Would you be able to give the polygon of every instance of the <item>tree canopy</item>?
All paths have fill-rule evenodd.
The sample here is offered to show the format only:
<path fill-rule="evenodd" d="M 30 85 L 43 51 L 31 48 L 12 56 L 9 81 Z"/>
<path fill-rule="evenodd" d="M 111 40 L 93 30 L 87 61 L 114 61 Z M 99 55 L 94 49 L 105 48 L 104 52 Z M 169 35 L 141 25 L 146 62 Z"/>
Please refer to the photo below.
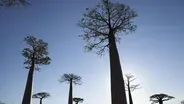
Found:
<path fill-rule="evenodd" d="M 150 97 L 150 101 L 152 101 L 154 103 L 158 103 L 160 99 L 161 102 L 162 101 L 166 101 L 170 100 L 174 98 L 173 96 L 170 96 L 166 94 L 160 93 L 162 94 L 155 94 L 151 96 Z"/>
<path fill-rule="evenodd" d="M 79 86 L 82 82 L 81 81 L 82 78 L 80 76 L 73 74 L 63 74 L 60 79 L 59 81 L 60 83 L 65 82 L 70 83 L 71 80 L 74 84 L 79 84 Z"/>
<path fill-rule="evenodd" d="M 84 34 L 80 35 L 87 43 L 88 44 L 84 47 L 88 50 L 86 51 L 92 51 L 92 50 L 96 51 L 97 54 L 102 55 L 107 48 L 108 50 L 109 45 L 108 40 L 109 35 L 115 35 L 116 41 L 116 42 L 120 42 L 120 35 L 125 35 L 136 30 L 136 25 L 134 25 L 132 19 L 136 17 L 137 17 L 137 15 L 136 11 L 135 11 L 128 6 L 124 4 L 119 3 L 115 3 L 111 2 L 108 0 L 101 0 L 101 2 L 93 8 L 86 8 L 86 12 L 83 14 L 83 18 L 78 22 L 78 26 L 82 28 L 84 32 Z"/>
<path fill-rule="evenodd" d="M 49 93 L 45 92 L 39 92 L 41 93 L 37 93 L 32 96 L 32 98 L 37 98 L 42 99 L 47 98 L 51 96 Z"/>
<path fill-rule="evenodd" d="M 33 58 L 34 60 L 34 64 L 36 65 L 35 70 L 39 70 L 39 66 L 42 65 L 46 65 L 50 64 L 50 60 L 51 60 L 49 56 L 47 55 L 49 54 L 48 51 L 48 43 L 45 42 L 41 39 L 37 39 L 33 36 L 29 36 L 24 39 L 24 40 L 29 46 L 28 48 L 24 48 L 22 52 L 22 54 L 25 58 L 25 62 L 23 63 L 27 66 L 24 68 L 30 69 L 32 62 Z"/>
<path fill-rule="evenodd" d="M 5 7 L 18 6 L 20 5 L 27 6 L 31 4 L 27 1 L 29 0 L 0 0 L 0 7 Z"/>
<path fill-rule="evenodd" d="M 81 103 L 85 100 L 82 98 L 75 98 L 77 97 L 73 98 L 73 101 L 77 103 L 76 104 L 80 103 L 79 102 Z"/>

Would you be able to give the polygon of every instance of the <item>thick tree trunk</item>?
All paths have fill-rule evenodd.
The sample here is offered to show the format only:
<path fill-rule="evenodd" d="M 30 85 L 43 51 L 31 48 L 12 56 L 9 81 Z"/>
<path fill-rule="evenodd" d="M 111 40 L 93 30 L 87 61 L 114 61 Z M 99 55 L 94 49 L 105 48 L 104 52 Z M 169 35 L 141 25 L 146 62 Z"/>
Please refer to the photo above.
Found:
<path fill-rule="evenodd" d="M 128 90 L 129 100 L 129 104 L 133 104 L 133 101 L 131 93 L 130 86 L 128 84 Z"/>
<path fill-rule="evenodd" d="M 121 66 L 118 52 L 115 40 L 115 36 L 111 33 L 110 32 L 109 39 L 109 45 L 110 61 L 110 65 L 111 81 L 111 98 L 112 104 L 127 104 L 126 96 L 125 92 L 125 88 L 124 84 L 123 75 L 121 68 Z"/>
<path fill-rule="evenodd" d="M 32 64 L 29 70 L 28 77 L 27 76 L 27 81 L 25 90 L 22 102 L 22 104 L 31 104 L 32 92 L 32 85 L 33 81 L 34 67 L 34 57 L 32 60 Z"/>
<path fill-rule="evenodd" d="M 163 101 L 161 100 L 159 100 L 159 104 L 163 104 Z"/>
<path fill-rule="evenodd" d="M 42 104 L 42 100 L 43 98 L 40 99 L 40 104 Z"/>
<path fill-rule="evenodd" d="M 73 94 L 72 91 L 73 93 L 72 89 L 73 91 L 72 86 L 72 80 L 70 80 L 70 84 L 69 93 L 68 104 L 73 104 Z"/>

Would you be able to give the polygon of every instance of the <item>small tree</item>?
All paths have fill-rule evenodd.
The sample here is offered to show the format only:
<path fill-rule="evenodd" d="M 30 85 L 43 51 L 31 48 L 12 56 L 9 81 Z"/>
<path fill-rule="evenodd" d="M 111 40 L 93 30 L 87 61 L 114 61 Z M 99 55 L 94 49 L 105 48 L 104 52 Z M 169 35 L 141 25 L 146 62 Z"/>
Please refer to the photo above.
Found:
<path fill-rule="evenodd" d="M 131 93 L 132 92 L 135 90 L 140 88 L 140 86 L 139 88 L 140 84 L 136 84 L 136 85 L 131 84 L 131 82 L 132 82 L 137 78 L 133 78 L 135 77 L 131 74 L 125 74 L 126 78 L 126 88 L 128 92 L 129 100 L 129 104 L 133 104 L 133 101 Z"/>
<path fill-rule="evenodd" d="M 42 40 L 41 39 L 37 40 L 34 36 L 29 36 L 24 39 L 24 40 L 29 46 L 28 48 L 24 48 L 22 52 L 22 54 L 25 58 L 25 62 L 23 63 L 27 66 L 25 68 L 29 69 L 28 78 L 27 76 L 27 81 L 24 94 L 22 102 L 22 104 L 31 104 L 32 91 L 33 75 L 35 70 L 40 71 L 39 65 L 46 65 L 50 64 L 50 57 L 48 55 L 48 43 L 46 43 Z"/>
<path fill-rule="evenodd" d="M 73 82 L 75 85 L 81 85 L 81 80 L 82 78 L 80 76 L 72 74 L 63 74 L 60 79 L 59 82 L 61 83 L 65 82 L 70 84 L 69 93 L 68 104 L 73 104 L 73 100 L 72 102 L 73 98 L 73 84 L 72 86 Z"/>
<path fill-rule="evenodd" d="M 19 4 L 26 6 L 30 5 L 31 4 L 27 1 L 29 0 L 0 0 L 0 7 L 8 7 L 17 5 L 21 5 Z"/>
<path fill-rule="evenodd" d="M 117 3 L 113 3 L 108 0 L 101 0 L 101 3 L 100 3 L 93 8 L 92 9 L 88 8 L 87 8 L 85 14 L 84 12 L 83 18 L 79 21 L 78 26 L 82 28 L 84 32 L 80 37 L 82 37 L 87 43 L 88 44 L 84 47 L 89 51 L 93 51 L 94 50 L 97 54 L 102 55 L 103 55 L 106 49 L 109 50 L 110 57 L 110 61 L 111 91 L 111 98 L 112 104 L 127 104 L 126 96 L 125 91 L 125 87 L 121 67 L 118 50 L 117 49 L 116 42 L 120 42 L 120 35 L 126 35 L 136 30 L 136 25 L 134 25 L 132 19 L 134 19 L 137 15 L 137 13 L 128 6 L 123 4 Z"/>
<path fill-rule="evenodd" d="M 155 94 L 151 96 L 150 97 L 150 101 L 152 101 L 152 103 L 156 103 L 163 104 L 163 101 L 167 101 L 173 99 L 175 97 L 171 96 L 167 95 L 168 94 L 164 94 L 160 93 L 162 94 Z"/>
<path fill-rule="evenodd" d="M 42 104 L 42 100 L 51 96 L 49 93 L 45 92 L 39 92 L 41 93 L 37 93 L 32 96 L 32 98 L 35 98 L 40 99 L 40 104 Z"/>
<path fill-rule="evenodd" d="M 76 104 L 81 103 L 85 100 L 81 98 L 73 98 L 73 100 Z"/>

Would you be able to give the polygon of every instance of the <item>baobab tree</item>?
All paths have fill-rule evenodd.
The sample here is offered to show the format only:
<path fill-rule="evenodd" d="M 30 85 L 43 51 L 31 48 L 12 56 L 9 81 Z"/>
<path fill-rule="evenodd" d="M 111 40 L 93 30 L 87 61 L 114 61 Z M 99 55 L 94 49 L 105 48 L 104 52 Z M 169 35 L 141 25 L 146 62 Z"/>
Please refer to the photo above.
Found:
<path fill-rule="evenodd" d="M 60 79 L 59 82 L 61 83 L 65 82 L 70 84 L 69 91 L 69 93 L 68 104 L 73 104 L 73 83 L 76 85 L 81 85 L 81 79 L 83 79 L 79 76 L 74 74 L 63 74 Z"/>
<path fill-rule="evenodd" d="M 26 85 L 24 94 L 22 102 L 22 104 L 31 104 L 32 90 L 33 77 L 34 73 L 35 70 L 40 71 L 39 65 L 46 65 L 50 64 L 50 60 L 51 60 L 49 56 L 48 55 L 48 43 L 45 42 L 41 39 L 37 39 L 33 36 L 29 36 L 24 39 L 24 40 L 29 47 L 28 48 L 24 48 L 22 52 L 22 54 L 25 58 L 25 60 L 24 64 L 26 65 L 25 68 L 28 69 L 29 69 Z"/>
<path fill-rule="evenodd" d="M 151 96 L 150 97 L 150 101 L 152 101 L 152 103 L 156 103 L 163 104 L 163 101 L 167 101 L 173 99 L 175 97 L 171 96 L 167 95 L 168 94 L 164 94 L 160 93 L 162 94 L 155 94 Z"/>
<path fill-rule="evenodd" d="M 82 37 L 87 43 L 88 44 L 84 47 L 89 51 L 94 51 L 99 55 L 103 55 L 106 50 L 110 51 L 109 52 L 110 60 L 110 66 L 111 86 L 111 98 L 112 104 L 127 104 L 124 81 L 123 79 L 123 75 L 120 62 L 118 50 L 116 44 L 116 42 L 120 42 L 120 36 L 122 35 L 126 35 L 136 30 L 136 25 L 134 25 L 132 20 L 136 17 L 137 17 L 137 13 L 127 5 L 119 3 L 115 3 L 111 2 L 108 0 L 101 0 L 101 2 L 93 8 L 87 8 L 85 13 L 83 14 L 83 18 L 79 21 L 78 26 L 82 28 L 84 32 L 80 37 Z"/>
<path fill-rule="evenodd" d="M 40 104 L 42 104 L 42 100 L 51 96 L 49 93 L 45 92 L 39 92 L 41 93 L 37 93 L 32 96 L 32 98 L 36 98 L 40 100 Z"/>
<path fill-rule="evenodd" d="M 82 98 L 73 98 L 73 100 L 76 104 L 81 103 L 85 100 Z"/>
<path fill-rule="evenodd" d="M 18 5 L 22 5 L 27 6 L 31 4 L 27 1 L 29 0 L 0 0 L 0 7 L 8 7 Z"/>
<path fill-rule="evenodd" d="M 133 104 L 133 101 L 131 92 L 133 92 L 135 90 L 140 88 L 140 86 L 139 88 L 140 84 L 136 84 L 136 85 L 130 83 L 132 82 L 137 78 L 133 78 L 135 77 L 131 74 L 125 74 L 126 78 L 126 89 L 128 92 L 129 100 L 129 104 Z"/>

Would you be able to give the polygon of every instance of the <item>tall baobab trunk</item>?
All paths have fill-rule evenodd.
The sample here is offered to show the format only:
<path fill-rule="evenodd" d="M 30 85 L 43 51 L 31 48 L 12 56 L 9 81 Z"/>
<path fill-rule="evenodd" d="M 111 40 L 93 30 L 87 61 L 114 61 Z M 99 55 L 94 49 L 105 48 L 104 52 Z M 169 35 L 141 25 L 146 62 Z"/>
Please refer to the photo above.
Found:
<path fill-rule="evenodd" d="M 23 104 L 31 104 L 32 93 L 32 89 L 33 77 L 35 64 L 34 60 L 35 62 L 34 56 L 35 55 L 33 55 L 31 67 L 30 67 L 27 79 L 26 86 L 23 98 L 22 103 Z"/>
<path fill-rule="evenodd" d="M 121 68 L 121 66 L 118 52 L 115 40 L 115 37 L 112 31 L 111 31 L 108 38 L 109 38 L 109 46 L 110 60 L 110 64 L 111 80 L 111 96 L 112 104 L 127 104 L 125 89 L 124 83 L 123 76 Z"/>
<path fill-rule="evenodd" d="M 72 88 L 72 79 L 70 80 L 70 84 L 69 93 L 68 104 L 73 104 L 73 96 L 72 91 L 73 93 Z"/>
<path fill-rule="evenodd" d="M 161 98 L 159 101 L 159 104 L 163 104 L 163 102 Z"/>
<path fill-rule="evenodd" d="M 42 104 L 42 99 L 44 98 L 40 98 L 40 104 Z"/>
<path fill-rule="evenodd" d="M 133 104 L 133 101 L 130 88 L 129 81 L 128 83 L 128 90 L 129 100 L 129 104 Z"/>

